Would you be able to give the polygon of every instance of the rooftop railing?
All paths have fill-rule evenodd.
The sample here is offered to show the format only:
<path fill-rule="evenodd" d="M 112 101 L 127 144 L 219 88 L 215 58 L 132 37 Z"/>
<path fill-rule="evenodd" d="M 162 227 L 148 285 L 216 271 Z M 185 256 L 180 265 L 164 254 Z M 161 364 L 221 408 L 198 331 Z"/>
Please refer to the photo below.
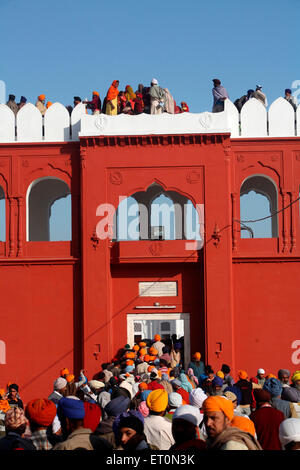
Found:
<path fill-rule="evenodd" d="M 49 107 L 43 117 L 39 110 L 32 104 L 28 103 L 19 110 L 16 116 L 6 104 L 0 104 L 0 143 L 27 142 L 55 142 L 78 141 L 80 136 L 172 134 L 184 134 L 191 133 L 196 134 L 230 132 L 233 138 L 282 137 L 291 137 L 300 136 L 300 106 L 295 112 L 292 106 L 284 98 L 280 97 L 273 102 L 267 110 L 260 101 L 254 98 L 249 100 L 242 108 L 240 113 L 230 100 L 225 100 L 225 108 L 223 112 L 215 113 L 210 112 L 171 114 L 165 113 L 158 115 L 141 114 L 132 116 L 124 114 L 109 116 L 105 114 L 93 115 L 87 114 L 85 105 L 79 104 L 75 107 L 70 115 L 66 107 L 58 102 Z"/>

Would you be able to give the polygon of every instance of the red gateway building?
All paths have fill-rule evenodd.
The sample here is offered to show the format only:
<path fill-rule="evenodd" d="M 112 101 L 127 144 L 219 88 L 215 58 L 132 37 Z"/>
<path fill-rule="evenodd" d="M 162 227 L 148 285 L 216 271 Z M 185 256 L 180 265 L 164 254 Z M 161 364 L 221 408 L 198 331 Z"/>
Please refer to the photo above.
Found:
<path fill-rule="evenodd" d="M 278 98 L 267 111 L 256 99 L 249 100 L 240 115 L 229 100 L 223 113 L 186 113 L 178 115 L 100 116 L 86 115 L 83 105 L 78 105 L 70 117 L 66 109 L 57 102 L 48 109 L 44 119 L 31 103 L 24 106 L 15 117 L 6 105 L 0 104 L 0 198 L 2 202 L 1 225 L 4 234 L 0 243 L 1 304 L 0 355 L 1 387 L 9 381 L 18 382 L 24 401 L 36 396 L 48 396 L 61 368 L 66 367 L 77 374 L 84 367 L 89 378 L 99 371 L 102 363 L 111 360 L 123 346 L 160 331 L 163 338 L 174 333 L 184 337 L 186 362 L 194 351 L 200 351 L 205 361 L 217 370 L 225 363 L 231 365 L 234 376 L 240 367 L 255 376 L 258 366 L 275 375 L 279 368 L 298 369 L 300 360 L 299 310 L 300 236 L 299 198 L 300 169 L 300 118 L 283 98 Z M 252 190 L 267 197 L 270 207 L 270 236 L 258 239 L 246 222 L 241 223 L 240 199 Z M 53 241 L 50 236 L 49 221 L 53 202 L 69 195 L 71 199 L 72 234 L 68 241 Z M 173 233 L 165 235 L 168 230 L 159 217 L 155 221 L 151 209 L 157 198 L 172 201 Z M 132 235 L 125 234 L 121 214 L 129 214 L 131 208 Z M 125 201 L 131 201 L 130 208 L 121 211 Z M 190 214 L 197 229 L 192 234 Z M 60 224 L 67 223 L 67 217 L 60 220 Z"/>

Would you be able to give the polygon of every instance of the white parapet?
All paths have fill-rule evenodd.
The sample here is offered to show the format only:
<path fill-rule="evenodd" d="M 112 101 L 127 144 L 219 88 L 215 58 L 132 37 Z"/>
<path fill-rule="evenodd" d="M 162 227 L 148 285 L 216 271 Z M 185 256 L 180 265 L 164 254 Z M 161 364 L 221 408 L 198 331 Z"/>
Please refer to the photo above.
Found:
<path fill-rule="evenodd" d="M 192 113 L 171 114 L 165 113 L 158 115 L 141 114 L 137 115 L 130 115 L 122 114 L 115 116 L 111 116 L 103 114 L 97 115 L 84 115 L 81 119 L 81 130 L 78 136 L 109 136 L 120 135 L 124 136 L 129 135 L 148 135 L 195 134 L 230 132 L 227 121 L 227 116 L 225 112 L 213 113 L 206 112 L 198 114 Z"/>
<path fill-rule="evenodd" d="M 4 104 L 0 104 L 0 141 L 1 143 L 6 142 L 11 142 L 15 140 L 15 116 L 13 112 L 9 107 Z"/>
<path fill-rule="evenodd" d="M 269 122 L 269 137 L 288 137 L 295 136 L 295 113 L 294 109 L 288 101 L 281 97 L 280 97 L 271 104 L 268 112 Z"/>
<path fill-rule="evenodd" d="M 149 115 L 150 114 L 130 115 L 122 114 L 114 116 L 103 114 L 95 115 L 87 114 L 85 105 L 81 103 L 74 108 L 70 116 L 66 107 L 59 103 L 55 103 L 46 111 L 44 119 L 34 104 L 28 103 L 20 109 L 16 116 L 6 104 L 0 104 L 0 143 L 19 142 L 49 142 L 78 141 L 80 136 L 103 136 L 162 135 L 230 133 L 232 138 L 300 137 L 300 106 L 295 113 L 291 105 L 283 98 L 276 99 L 271 105 L 268 112 L 261 102 L 254 98 L 246 102 L 239 113 L 236 107 L 228 98 L 225 102 L 225 108 L 223 112 L 217 113 L 206 112 L 198 113 L 192 113 Z"/>

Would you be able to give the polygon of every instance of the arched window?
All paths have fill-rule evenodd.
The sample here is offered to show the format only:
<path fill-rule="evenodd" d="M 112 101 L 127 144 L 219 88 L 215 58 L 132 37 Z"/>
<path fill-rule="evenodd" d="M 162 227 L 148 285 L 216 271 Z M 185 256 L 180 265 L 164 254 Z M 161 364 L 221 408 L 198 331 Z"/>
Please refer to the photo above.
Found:
<path fill-rule="evenodd" d="M 241 186 L 240 195 L 240 210 L 241 230 L 241 238 L 274 238 L 278 237 L 278 218 L 276 213 L 278 209 L 277 196 L 277 188 L 273 181 L 268 177 L 260 175 L 254 175 L 245 180 Z M 259 220 L 256 222 L 250 222 L 254 220 Z"/>
<path fill-rule="evenodd" d="M 176 239 L 175 216 L 174 202 L 167 196 L 162 194 L 154 199 L 151 204 L 151 228 L 150 235 L 151 239 L 161 239 L 172 240 Z"/>
<path fill-rule="evenodd" d="M 123 199 L 120 203 L 117 210 L 116 217 L 115 231 L 114 235 L 115 239 L 119 241 L 126 240 L 139 240 L 139 207 L 136 200 L 130 196 L 130 197 Z"/>
<path fill-rule="evenodd" d="M 63 181 L 57 178 L 47 177 L 34 181 L 30 186 L 27 192 L 27 241 L 70 241 L 72 237 L 71 222 L 71 198 L 69 186 Z"/>
<path fill-rule="evenodd" d="M 5 194 L 3 189 L 0 185 L 0 240 L 1 242 L 5 242 L 6 240 L 6 222 L 5 205 L 6 201 L 5 198 Z"/>

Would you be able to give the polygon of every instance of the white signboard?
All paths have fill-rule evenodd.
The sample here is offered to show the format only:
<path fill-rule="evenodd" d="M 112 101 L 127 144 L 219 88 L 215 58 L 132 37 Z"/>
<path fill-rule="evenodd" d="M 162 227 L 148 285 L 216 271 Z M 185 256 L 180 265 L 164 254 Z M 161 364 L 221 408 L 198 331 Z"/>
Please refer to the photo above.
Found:
<path fill-rule="evenodd" d="M 170 297 L 177 296 L 177 281 L 158 281 L 156 282 L 139 282 L 139 297 Z"/>

